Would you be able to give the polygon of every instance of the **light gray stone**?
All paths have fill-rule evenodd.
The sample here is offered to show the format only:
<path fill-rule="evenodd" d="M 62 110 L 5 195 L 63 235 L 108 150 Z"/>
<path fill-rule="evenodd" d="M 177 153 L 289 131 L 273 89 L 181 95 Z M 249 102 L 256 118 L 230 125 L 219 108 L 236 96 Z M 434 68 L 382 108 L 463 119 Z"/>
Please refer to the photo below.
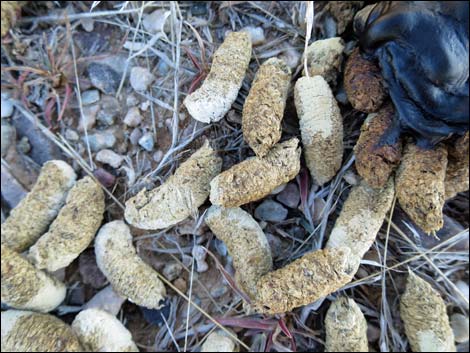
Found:
<path fill-rule="evenodd" d="M 272 200 L 265 200 L 256 208 L 255 212 L 255 216 L 257 219 L 272 222 L 280 222 L 286 219 L 288 213 L 287 209 L 280 204 Z"/>
<path fill-rule="evenodd" d="M 130 83 L 134 90 L 137 91 L 145 91 L 154 80 L 155 78 L 153 74 L 146 68 L 142 67 L 134 67 L 131 69 L 130 76 Z"/>
<path fill-rule="evenodd" d="M 98 152 L 96 156 L 96 160 L 102 163 L 109 165 L 115 169 L 119 167 L 122 163 L 124 159 L 124 157 L 118 154 L 111 150 L 107 149 L 103 149 Z"/>

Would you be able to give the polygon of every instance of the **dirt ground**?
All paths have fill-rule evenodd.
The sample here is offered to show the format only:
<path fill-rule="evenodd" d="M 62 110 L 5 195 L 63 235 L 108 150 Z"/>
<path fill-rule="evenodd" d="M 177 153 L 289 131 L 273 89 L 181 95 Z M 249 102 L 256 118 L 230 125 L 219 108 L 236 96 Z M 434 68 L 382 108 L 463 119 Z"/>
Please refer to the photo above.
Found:
<path fill-rule="evenodd" d="M 64 159 L 72 165 L 79 176 L 94 174 L 107 192 L 104 222 L 122 219 L 124 202 L 142 189 L 158 187 L 207 137 L 223 159 L 223 171 L 254 154 L 243 139 L 241 124 L 242 107 L 260 64 L 268 58 L 281 56 L 292 69 L 294 81 L 303 74 L 301 58 L 304 49 L 306 2 L 261 2 L 239 1 L 203 2 L 117 2 L 86 1 L 66 2 L 39 1 L 26 3 L 16 14 L 13 28 L 2 39 L 2 145 L 1 208 L 2 222 L 31 188 L 43 163 L 51 159 Z M 231 259 L 224 244 L 216 238 L 202 220 L 209 201 L 200 208 L 197 217 L 156 233 L 132 228 L 135 244 L 141 257 L 168 280 L 166 305 L 160 310 L 144 309 L 128 301 L 115 303 L 117 316 L 128 328 L 141 351 L 198 351 L 207 335 L 217 328 L 215 321 L 235 331 L 241 351 L 323 351 L 325 337 L 324 320 L 331 300 L 343 294 L 355 300 L 367 318 L 369 347 L 375 351 L 405 351 L 409 349 L 398 307 L 409 268 L 431 283 L 445 299 L 449 314 L 462 313 L 468 317 L 468 260 L 469 192 L 464 192 L 445 203 L 445 227 L 434 237 L 423 234 L 396 204 L 352 282 L 340 291 L 324 299 L 280 316 L 245 315 L 241 296 L 232 288 L 234 272 Z M 327 237 L 350 190 L 359 178 L 354 166 L 353 150 L 366 114 L 354 110 L 346 99 L 341 72 L 333 91 L 340 107 L 344 123 L 344 156 L 342 169 L 332 182 L 320 187 L 312 182 L 303 160 L 301 173 L 281 191 L 266 198 L 274 201 L 287 211 L 287 216 L 275 215 L 276 220 L 259 220 L 271 246 L 276 269 L 323 245 L 319 240 Z M 220 46 L 227 31 L 247 29 L 257 37 L 248 71 L 236 101 L 224 119 L 206 125 L 191 118 L 182 103 L 185 97 L 200 85 L 209 71 L 213 53 Z M 64 270 L 55 273 L 68 287 L 67 300 L 53 313 L 69 323 L 90 299 L 109 284 L 96 265 L 94 253 L 91 247 Z M 346 43 L 346 57 L 357 45 L 352 29 L 351 18 L 364 2 L 316 2 L 311 41 L 340 35 Z M 284 115 L 282 141 L 301 136 L 291 86 Z M 192 253 L 196 246 L 207 247 L 208 270 L 199 273 Z M 262 200 L 242 206 L 253 216 Z M 135 90 L 147 74 L 152 82 L 143 90 Z M 103 148 L 116 152 L 111 157 L 96 157 Z M 133 67 L 143 67 L 147 73 L 133 76 Z M 467 295 L 467 304 L 456 291 L 456 286 Z M 15 107 L 11 114 L 3 114 L 9 103 Z M 458 345 L 459 352 L 468 350 L 468 342 Z"/>

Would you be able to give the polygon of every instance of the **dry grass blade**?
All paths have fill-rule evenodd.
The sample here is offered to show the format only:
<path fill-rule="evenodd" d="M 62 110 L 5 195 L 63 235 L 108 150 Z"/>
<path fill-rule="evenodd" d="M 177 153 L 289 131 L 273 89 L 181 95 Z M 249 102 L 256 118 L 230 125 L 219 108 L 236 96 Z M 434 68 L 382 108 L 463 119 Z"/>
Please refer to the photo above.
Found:
<path fill-rule="evenodd" d="M 306 27 L 305 45 L 304 48 L 304 70 L 306 74 L 307 77 L 309 77 L 309 71 L 307 65 L 307 54 L 306 56 L 309 41 L 311 36 L 312 28 L 313 30 L 314 18 L 314 2 L 312 1 L 307 1 L 306 18 L 305 17 Z"/>

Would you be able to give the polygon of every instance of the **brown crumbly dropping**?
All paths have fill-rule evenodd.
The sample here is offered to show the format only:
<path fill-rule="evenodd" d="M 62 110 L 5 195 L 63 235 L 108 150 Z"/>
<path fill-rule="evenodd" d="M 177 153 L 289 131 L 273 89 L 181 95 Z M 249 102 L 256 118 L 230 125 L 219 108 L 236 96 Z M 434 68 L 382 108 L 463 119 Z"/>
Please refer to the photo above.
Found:
<path fill-rule="evenodd" d="M 326 339 L 325 348 L 325 352 L 368 352 L 367 323 L 364 315 L 355 301 L 349 298 L 341 297 L 331 304 L 328 310 L 325 320 Z"/>
<path fill-rule="evenodd" d="M 387 213 L 391 207 L 394 196 L 394 181 L 391 177 L 385 186 L 379 189 L 374 189 L 369 186 L 363 181 L 352 189 L 344 205 L 326 244 L 326 248 L 348 247 L 351 251 L 350 257 L 355 259 L 357 265 L 372 245 L 383 223 Z"/>
<path fill-rule="evenodd" d="M 222 165 L 222 160 L 210 146 L 207 140 L 202 147 L 198 150 L 175 171 L 174 175 L 170 176 L 162 185 L 152 190 L 143 190 L 126 202 L 125 217 L 127 222 L 136 227 L 143 229 L 162 229 L 177 224 L 192 215 L 197 214 L 197 210 L 205 201 L 209 195 L 210 183 L 213 178 L 220 173 Z"/>
<path fill-rule="evenodd" d="M 9 30 L 14 24 L 16 20 L 17 13 L 22 6 L 23 6 L 22 1 L 1 1 L 1 37 L 5 36 Z"/>
<path fill-rule="evenodd" d="M 355 162 L 357 171 L 367 182 L 371 187 L 378 188 L 383 187 L 399 163 L 401 158 L 402 146 L 401 140 L 392 145 L 380 145 L 381 138 L 387 130 L 392 124 L 395 111 L 392 104 L 386 104 L 377 113 L 369 114 L 361 128 L 361 133 L 354 149 L 356 160 Z"/>
<path fill-rule="evenodd" d="M 66 290 L 65 285 L 42 271 L 37 269 L 19 254 L 3 244 L 1 246 L 1 301 L 14 308 L 32 310 L 46 312 L 50 311 L 57 307 L 65 299 Z"/>
<path fill-rule="evenodd" d="M 226 244 L 229 252 L 233 259 L 233 265 L 236 272 L 236 276 L 237 282 L 248 295 L 254 299 L 256 295 L 256 284 L 260 277 L 269 272 L 272 268 L 272 261 L 271 250 L 266 237 L 261 228 L 251 215 L 240 208 L 222 208 L 218 206 L 211 206 L 207 212 L 205 221 L 215 235 Z"/>
<path fill-rule="evenodd" d="M 349 282 L 350 282 L 353 276 L 355 267 L 350 258 L 350 250 L 347 248 L 331 248 L 312 252 L 305 255 L 299 259 L 282 268 L 262 276 L 257 285 L 258 290 L 256 303 L 258 308 L 261 312 L 271 314 L 282 313 L 290 311 L 297 307 L 309 304 L 337 290 Z"/>
<path fill-rule="evenodd" d="M 28 311 L 10 310 L 1 313 L 2 328 L 1 333 L 1 352 L 83 352 L 84 350 L 77 337 L 72 330 L 70 326 L 54 316 L 47 314 L 36 313 Z"/>
<path fill-rule="evenodd" d="M 37 240 L 47 229 L 58 213 L 65 201 L 69 189 L 74 185 L 76 178 L 74 171 L 69 165 L 62 161 L 48 161 L 44 165 L 34 187 L 18 205 L 11 211 L 10 215 L 1 226 L 1 243 L 7 245 L 13 250 L 20 252 L 25 250 L 37 241 Z"/>
<path fill-rule="evenodd" d="M 342 34 L 346 29 L 349 24 L 353 19 L 355 14 L 363 5 L 365 1 L 329 1 L 326 5 L 323 10 L 328 13 L 336 20 L 337 28 L 337 33 Z"/>
<path fill-rule="evenodd" d="M 354 109 L 364 112 L 370 113 L 375 112 L 379 109 L 387 96 L 387 92 L 384 86 L 383 80 L 379 66 L 373 62 L 363 58 L 360 53 L 359 48 L 356 48 L 351 54 L 346 63 L 344 78 L 344 86 L 349 101 Z"/>
<path fill-rule="evenodd" d="M 457 193 L 469 190 L 469 163 L 470 159 L 469 150 L 469 131 L 463 137 L 458 138 L 453 146 L 449 146 L 448 151 L 449 152 L 447 169 L 446 173 L 445 188 L 446 193 L 445 198 L 448 199 L 457 195 Z"/>
<path fill-rule="evenodd" d="M 220 120 L 229 110 L 236 98 L 244 78 L 250 61 L 252 46 L 250 35 L 246 32 L 233 32 L 228 34 L 223 43 L 214 54 L 210 72 L 201 87 L 186 97 L 184 104 L 192 117 L 199 121 L 207 123 Z"/>
<path fill-rule="evenodd" d="M 439 145 L 431 149 L 424 149 L 412 143 L 408 143 L 405 147 L 401 163 L 397 171 L 396 180 L 396 189 L 398 200 L 402 208 L 419 227 L 424 231 L 428 233 L 441 229 L 443 225 L 443 208 L 445 201 L 445 181 L 447 162 L 447 148 L 443 145 Z"/>
<path fill-rule="evenodd" d="M 274 146 L 264 158 L 254 157 L 246 160 L 238 164 L 223 172 L 213 179 L 211 183 L 210 200 L 213 204 L 225 207 L 236 207 L 254 201 L 258 200 L 269 194 L 272 190 L 294 178 L 298 173 L 300 169 L 300 158 L 301 150 L 298 146 L 298 139 L 294 138 Z"/>
<path fill-rule="evenodd" d="M 162 306 L 161 302 L 166 295 L 166 290 L 156 271 L 139 257 L 132 243 L 132 237 L 129 227 L 122 221 L 114 221 L 104 225 L 99 231 L 95 241 L 95 250 L 97 265 L 109 281 L 116 293 L 123 297 L 127 298 L 132 302 L 150 309 L 157 309 Z"/>
<path fill-rule="evenodd" d="M 302 142 L 306 164 L 313 178 L 319 185 L 323 185 L 329 181 L 334 177 L 341 166 L 343 155 L 343 122 L 339 107 L 328 84 L 322 76 L 315 76 L 313 77 L 303 77 L 297 80 L 295 87 L 295 106 L 299 117 Z"/>
<path fill-rule="evenodd" d="M 323 77 L 331 86 L 335 86 L 336 84 L 338 72 L 340 72 L 343 60 L 344 40 L 340 37 L 336 37 L 314 41 L 306 50 L 307 65 L 309 74 L 310 77 L 319 75 Z M 303 73 L 305 77 L 305 70 Z"/>
<path fill-rule="evenodd" d="M 439 294 L 427 282 L 410 272 L 407 280 L 406 291 L 401 297 L 400 306 L 400 315 L 405 327 L 406 334 L 413 352 L 455 352 L 454 335 L 450 325 L 449 319 L 445 303 Z"/>
<path fill-rule="evenodd" d="M 282 131 L 281 127 L 291 75 L 291 70 L 282 59 L 272 58 L 261 65 L 257 73 L 245 102 L 243 109 L 242 127 L 244 139 L 259 157 L 264 157 L 271 148 L 280 140 Z"/>
<path fill-rule="evenodd" d="M 105 197 L 100 185 L 95 182 L 91 177 L 87 176 L 77 182 L 70 191 L 67 197 L 66 204 L 61 210 L 49 229 L 29 250 L 29 257 L 38 269 L 46 269 L 51 272 L 67 266 L 83 252 L 92 241 L 103 219 L 103 215 L 105 207 Z"/>

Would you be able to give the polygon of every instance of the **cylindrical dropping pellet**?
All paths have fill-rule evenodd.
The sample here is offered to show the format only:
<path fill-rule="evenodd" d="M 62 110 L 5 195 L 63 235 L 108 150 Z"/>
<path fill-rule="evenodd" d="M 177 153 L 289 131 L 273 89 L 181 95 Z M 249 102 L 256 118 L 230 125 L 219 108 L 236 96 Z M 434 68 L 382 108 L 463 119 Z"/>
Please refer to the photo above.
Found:
<path fill-rule="evenodd" d="M 361 128 L 361 132 L 358 140 L 354 148 L 355 158 L 356 156 L 355 164 L 358 172 L 367 182 L 372 187 L 379 188 L 384 186 L 392 173 L 398 165 L 401 158 L 402 144 L 400 140 L 393 144 L 382 143 L 381 139 L 393 123 L 395 111 L 391 104 L 386 104 L 376 113 L 371 113 L 364 122 Z"/>
<path fill-rule="evenodd" d="M 457 193 L 469 190 L 469 165 L 470 161 L 469 146 L 469 131 L 463 136 L 458 138 L 455 142 L 453 146 L 449 146 L 448 151 L 448 163 L 446 172 L 445 187 L 445 198 L 448 199 L 457 195 Z"/>
<path fill-rule="evenodd" d="M 340 71 L 343 60 L 344 40 L 340 37 L 336 37 L 314 41 L 307 49 L 305 54 L 307 61 L 307 65 L 309 76 L 322 76 L 331 86 L 335 86 L 336 84 L 338 72 Z M 302 74 L 305 75 L 305 70 Z"/>
<path fill-rule="evenodd" d="M 336 248 L 320 250 L 309 253 L 282 268 L 262 276 L 257 285 L 257 298 L 256 302 L 258 309 L 262 312 L 272 314 L 288 312 L 295 308 L 311 303 L 325 296 L 334 292 L 349 282 L 350 282 L 354 274 L 356 267 L 351 258 L 350 249 L 344 248 Z"/>
<path fill-rule="evenodd" d="M 297 175 L 300 169 L 300 158 L 301 150 L 298 146 L 298 138 L 294 138 L 274 146 L 264 158 L 254 157 L 246 160 L 221 173 L 211 181 L 210 200 L 213 204 L 225 207 L 236 207 L 254 201 L 258 200 L 264 197 L 277 187 L 286 183 Z"/>
<path fill-rule="evenodd" d="M 400 315 L 405 327 L 406 334 L 413 352 L 455 352 L 454 335 L 450 325 L 445 303 L 439 294 L 424 280 L 410 272 L 408 278 L 405 292 L 401 298 L 400 305 Z"/>
<path fill-rule="evenodd" d="M 343 123 L 339 107 L 328 84 L 322 76 L 315 76 L 313 77 L 303 77 L 297 80 L 295 87 L 295 104 L 300 122 L 300 128 L 306 163 L 311 175 L 318 184 L 323 185 L 334 177 L 341 166 L 343 154 Z"/>
<path fill-rule="evenodd" d="M 256 284 L 260 277 L 269 272 L 272 268 L 272 259 L 271 250 L 266 237 L 261 228 L 251 215 L 240 208 L 222 208 L 218 206 L 211 206 L 207 212 L 205 222 L 216 236 L 225 243 L 229 252 L 233 259 L 233 265 L 236 272 L 236 276 L 237 282 L 242 288 L 251 298 L 255 298 L 256 294 Z"/>
<path fill-rule="evenodd" d="M 259 157 L 264 157 L 271 148 L 280 140 L 282 132 L 281 126 L 281 122 L 283 118 L 291 75 L 291 70 L 283 60 L 276 58 L 271 58 L 262 64 L 257 73 L 243 107 L 242 127 L 243 131 L 243 137 L 248 144 Z"/>
<path fill-rule="evenodd" d="M 217 330 L 209 334 L 208 336 L 202 345 L 201 352 L 238 352 L 239 349 L 235 341 L 225 332 L 221 330 Z"/>
<path fill-rule="evenodd" d="M 348 247 L 351 251 L 350 257 L 355 259 L 357 266 L 364 255 L 372 245 L 383 223 L 387 213 L 391 207 L 394 196 L 394 183 L 393 178 L 390 178 L 385 186 L 379 189 L 372 189 L 364 180 L 358 185 L 353 188 L 344 204 L 339 216 L 329 237 L 326 248 Z"/>
<path fill-rule="evenodd" d="M 351 54 L 346 63 L 344 78 L 344 87 L 349 101 L 354 108 L 360 111 L 369 113 L 376 112 L 381 106 L 388 94 L 384 85 L 383 78 L 379 66 L 374 62 L 367 60 L 362 57 L 358 47 Z"/>
<path fill-rule="evenodd" d="M 46 312 L 50 311 L 57 307 L 64 300 L 66 293 L 66 288 L 64 284 L 42 271 L 37 269 L 19 254 L 2 244 L 1 249 L 1 301 L 14 308 Z"/>
<path fill-rule="evenodd" d="M 38 269 L 46 269 L 51 272 L 67 266 L 81 254 L 88 246 L 92 241 L 103 219 L 103 215 L 105 207 L 105 197 L 100 185 L 95 182 L 92 178 L 87 176 L 76 183 L 67 196 L 66 204 L 61 210 L 49 229 L 29 250 L 28 257 Z"/>
<path fill-rule="evenodd" d="M 424 231 L 428 233 L 441 229 L 443 225 L 443 208 L 445 201 L 445 180 L 447 164 L 447 150 L 445 146 L 439 145 L 431 149 L 424 149 L 412 143 L 408 143 L 405 147 L 401 163 L 397 171 L 396 178 L 396 189 L 398 200 L 402 208 L 419 227 Z"/>
<path fill-rule="evenodd" d="M 358 305 L 353 299 L 342 297 L 333 302 L 330 306 L 326 315 L 325 322 L 326 337 L 325 348 L 325 352 L 368 352 L 367 323 L 365 318 Z"/>
<path fill-rule="evenodd" d="M 193 118 L 202 122 L 207 123 L 219 121 L 229 110 L 236 98 L 240 89 L 250 61 L 252 46 L 250 35 L 246 32 L 233 32 L 228 34 L 221 46 L 215 51 L 210 72 L 201 87 L 186 97 L 184 103 L 188 111 Z"/>
<path fill-rule="evenodd" d="M 165 288 L 156 271 L 139 257 L 132 243 L 132 237 L 129 227 L 122 221 L 114 221 L 104 225 L 99 231 L 95 241 L 95 252 L 98 267 L 108 279 L 116 293 L 127 298 L 134 303 L 150 309 L 157 309 L 161 307 L 161 302 L 164 298 L 166 294 Z"/>
<path fill-rule="evenodd" d="M 174 174 L 167 179 L 161 186 L 149 191 L 143 190 L 126 202 L 125 217 L 127 222 L 136 227 L 143 229 L 162 229 L 176 224 L 182 221 L 191 215 L 197 214 L 197 210 L 205 201 L 209 195 L 210 183 L 213 178 L 220 173 L 222 165 L 222 160 L 210 146 L 207 140 L 203 146 L 192 155 L 188 160 L 181 164 Z"/>
<path fill-rule="evenodd" d="M 88 309 L 80 312 L 75 318 L 71 326 L 73 330 L 78 337 L 83 346 L 88 350 L 92 352 L 137 352 L 139 351 L 132 338 L 131 334 L 125 326 L 114 316 L 103 310 L 97 309 Z"/>
<path fill-rule="evenodd" d="M 74 185 L 76 178 L 75 171 L 66 163 L 59 160 L 53 160 L 45 163 L 34 187 L 10 214 L 6 221 L 1 226 L 1 242 L 7 245 L 13 250 L 20 252 L 25 250 L 37 241 L 37 240 L 47 229 L 58 213 L 65 201 L 69 189 Z"/>
<path fill-rule="evenodd" d="M 1 352 L 84 352 L 83 348 L 71 327 L 55 316 L 28 311 L 14 310 L 9 310 L 1 313 Z"/>

